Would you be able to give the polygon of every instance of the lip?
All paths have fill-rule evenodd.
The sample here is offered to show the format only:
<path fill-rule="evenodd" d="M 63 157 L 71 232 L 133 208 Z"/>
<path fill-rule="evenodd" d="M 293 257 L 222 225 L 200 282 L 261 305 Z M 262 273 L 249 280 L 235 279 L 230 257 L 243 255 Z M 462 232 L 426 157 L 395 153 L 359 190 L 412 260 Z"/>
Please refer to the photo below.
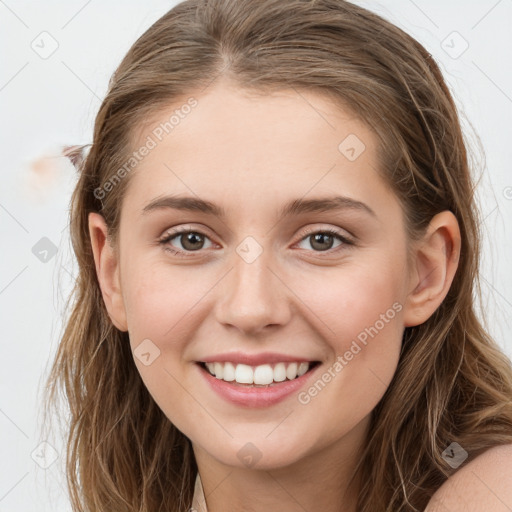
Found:
<path fill-rule="evenodd" d="M 272 352 L 266 352 L 255 354 L 249 354 L 241 352 L 231 352 L 229 353 L 222 353 L 201 359 L 199 362 L 209 363 L 220 362 L 220 363 L 231 362 L 235 364 L 245 364 L 251 366 L 257 366 L 265 364 L 270 364 L 282 362 L 314 362 L 319 360 L 312 358 L 309 359 L 290 355 Z"/>
<path fill-rule="evenodd" d="M 209 373 L 200 363 L 195 363 L 200 373 L 212 390 L 216 392 L 221 398 L 237 406 L 247 408 L 262 408 L 274 405 L 284 400 L 288 397 L 297 392 L 302 388 L 323 364 L 318 364 L 301 376 L 294 379 L 272 384 L 267 387 L 251 387 L 218 379 Z M 297 359 L 292 359 L 291 362 L 297 361 Z M 309 360 L 301 360 L 306 363 Z M 215 361 L 222 362 L 217 359 Z"/>

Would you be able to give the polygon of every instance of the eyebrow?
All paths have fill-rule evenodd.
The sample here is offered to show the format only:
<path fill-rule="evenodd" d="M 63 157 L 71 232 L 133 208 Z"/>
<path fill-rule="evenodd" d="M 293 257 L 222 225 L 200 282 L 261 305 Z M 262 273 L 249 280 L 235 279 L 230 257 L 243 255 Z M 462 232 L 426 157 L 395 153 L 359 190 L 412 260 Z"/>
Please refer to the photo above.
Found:
<path fill-rule="evenodd" d="M 353 210 L 366 212 L 376 218 L 376 214 L 369 206 L 362 202 L 346 196 L 329 197 L 312 199 L 296 199 L 289 202 L 279 211 L 279 218 L 305 213 L 318 212 L 326 212 L 340 210 Z M 153 211 L 168 208 L 186 211 L 200 212 L 216 216 L 222 219 L 226 219 L 226 211 L 220 206 L 212 202 L 195 197 L 189 196 L 178 196 L 176 195 L 159 197 L 153 200 L 144 207 L 142 211 L 143 216 Z"/>

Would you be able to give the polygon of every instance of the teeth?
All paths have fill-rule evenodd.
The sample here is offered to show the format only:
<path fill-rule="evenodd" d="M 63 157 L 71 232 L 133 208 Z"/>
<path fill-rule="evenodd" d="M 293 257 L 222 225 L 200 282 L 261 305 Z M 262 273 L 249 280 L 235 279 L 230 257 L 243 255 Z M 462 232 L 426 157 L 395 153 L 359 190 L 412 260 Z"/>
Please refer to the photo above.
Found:
<path fill-rule="evenodd" d="M 235 379 L 237 383 L 252 384 L 253 380 L 254 373 L 252 367 L 247 365 L 241 364 L 237 364 L 235 371 Z M 217 372 L 216 375 L 217 377 Z"/>
<path fill-rule="evenodd" d="M 306 373 L 309 367 L 309 364 L 307 363 L 300 363 L 298 370 L 298 376 L 301 376 Z"/>
<path fill-rule="evenodd" d="M 235 368 L 233 364 L 229 362 L 224 364 L 224 367 L 223 380 L 230 382 L 230 381 L 234 381 L 236 377 Z"/>
<path fill-rule="evenodd" d="M 273 369 L 270 365 L 266 364 L 267 365 L 261 365 L 256 367 L 254 371 L 254 384 L 263 385 L 269 384 L 273 382 L 274 378 L 274 374 Z"/>
<path fill-rule="evenodd" d="M 282 382 L 287 379 L 292 380 L 305 374 L 310 367 L 310 363 L 303 362 L 301 363 L 294 362 L 288 363 L 281 362 L 274 365 L 265 364 L 254 367 L 243 364 L 239 364 L 235 365 L 230 362 L 222 363 L 217 362 L 213 363 L 205 363 L 209 372 L 218 379 L 230 382 L 235 381 L 242 384 L 268 385 L 274 382 Z"/>
<path fill-rule="evenodd" d="M 280 363 L 276 364 L 273 370 L 274 375 L 273 376 L 274 381 L 279 382 L 286 380 L 286 365 L 283 363 Z"/>
<path fill-rule="evenodd" d="M 286 371 L 286 376 L 289 380 L 293 380 L 297 375 L 297 363 L 291 363 L 287 366 Z"/>
<path fill-rule="evenodd" d="M 224 365 L 220 363 L 216 362 L 215 364 L 214 362 L 214 368 L 215 374 L 218 379 L 223 379 L 224 369 Z"/>

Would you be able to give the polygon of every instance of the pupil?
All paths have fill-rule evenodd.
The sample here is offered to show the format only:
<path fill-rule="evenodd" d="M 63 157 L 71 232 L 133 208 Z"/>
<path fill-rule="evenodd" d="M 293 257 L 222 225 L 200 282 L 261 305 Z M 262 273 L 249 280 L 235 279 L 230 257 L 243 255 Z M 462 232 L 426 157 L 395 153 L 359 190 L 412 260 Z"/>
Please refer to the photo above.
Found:
<path fill-rule="evenodd" d="M 321 250 L 325 250 L 331 248 L 329 247 L 322 246 L 322 241 L 325 245 L 325 241 L 324 238 L 328 238 L 328 242 L 331 241 L 331 244 L 327 244 L 330 245 L 332 244 L 332 236 L 328 234 L 324 234 L 320 233 L 314 235 L 314 240 L 313 247 L 315 243 L 320 242 L 320 246 L 319 249 Z"/>
<path fill-rule="evenodd" d="M 185 235 L 185 239 L 186 243 L 184 245 L 185 248 L 187 246 L 185 245 L 190 243 L 192 245 L 192 249 L 196 248 L 198 247 L 193 245 L 201 242 L 201 237 L 196 233 L 189 233 Z"/>

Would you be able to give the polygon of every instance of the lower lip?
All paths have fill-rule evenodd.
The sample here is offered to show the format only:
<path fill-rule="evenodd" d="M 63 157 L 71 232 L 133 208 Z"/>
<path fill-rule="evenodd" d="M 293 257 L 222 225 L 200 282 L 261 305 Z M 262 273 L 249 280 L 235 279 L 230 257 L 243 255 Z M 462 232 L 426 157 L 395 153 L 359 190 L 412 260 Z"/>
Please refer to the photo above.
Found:
<path fill-rule="evenodd" d="M 321 366 L 318 365 L 301 376 L 292 380 L 288 380 L 265 387 L 255 387 L 237 384 L 232 382 L 227 382 L 221 379 L 217 379 L 199 364 L 198 365 L 200 372 L 214 391 L 223 398 L 239 406 L 251 408 L 259 408 L 271 406 L 280 402 L 301 388 L 307 381 L 310 377 Z"/>

